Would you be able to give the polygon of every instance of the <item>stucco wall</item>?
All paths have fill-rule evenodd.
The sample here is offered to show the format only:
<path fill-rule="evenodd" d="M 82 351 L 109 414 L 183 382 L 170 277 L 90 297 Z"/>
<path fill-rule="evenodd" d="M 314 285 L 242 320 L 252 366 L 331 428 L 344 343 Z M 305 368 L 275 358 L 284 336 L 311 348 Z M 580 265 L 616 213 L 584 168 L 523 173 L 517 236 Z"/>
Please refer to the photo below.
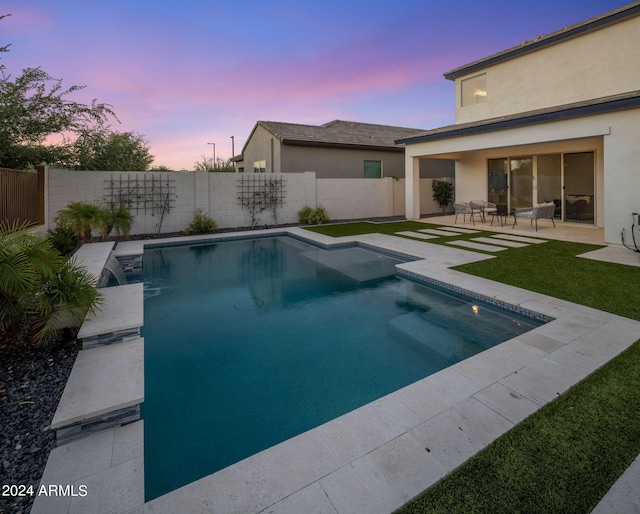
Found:
<path fill-rule="evenodd" d="M 109 199 L 111 182 L 140 183 L 151 177 L 170 182 L 170 208 L 163 213 L 162 201 L 130 208 L 135 218 L 132 234 L 156 233 L 160 227 L 161 233 L 183 231 L 192 221 L 195 210 L 199 208 L 215 220 L 220 228 L 247 227 L 251 225 L 251 217 L 248 209 L 241 206 L 238 200 L 241 181 L 256 178 L 263 180 L 284 179 L 284 201 L 277 211 L 277 224 L 297 223 L 297 212 L 306 205 L 313 207 L 323 205 L 332 219 L 353 219 L 373 217 L 398 216 L 404 214 L 404 180 L 387 179 L 316 179 L 316 173 L 261 174 L 211 173 L 203 172 L 183 173 L 119 172 L 74 171 L 47 169 L 45 173 L 46 228 L 51 227 L 58 212 L 74 201 L 102 204 Z M 263 211 L 258 216 L 259 226 L 274 225 L 274 220 L 271 211 Z M 430 205 L 430 179 L 426 179 L 425 194 L 424 205 Z"/>
<path fill-rule="evenodd" d="M 404 153 L 400 147 L 390 151 L 367 149 L 354 149 L 302 146 L 283 144 L 275 136 L 258 124 L 244 149 L 244 168 L 247 173 L 253 172 L 254 162 L 265 160 L 267 173 L 297 173 L 301 171 L 314 171 L 318 178 L 364 178 L 364 160 L 382 161 L 383 177 L 403 178 L 405 174 L 404 165 Z M 420 164 L 420 177 L 424 178 L 450 176 L 451 161 L 425 159 Z"/>
<path fill-rule="evenodd" d="M 303 170 L 315 171 L 319 178 L 364 178 L 364 160 L 382 161 L 383 177 L 395 177 L 399 178 L 404 176 L 404 158 L 402 152 L 332 148 L 321 148 L 305 146 L 283 145 L 282 150 L 282 171 L 288 173 Z"/>
<path fill-rule="evenodd" d="M 637 50 L 640 46 L 640 16 L 539 50 L 456 79 L 456 123 L 469 122 L 612 95 L 637 90 L 640 83 L 640 54 Z M 461 107 L 461 80 L 483 73 L 487 73 L 487 100 L 482 103 Z"/>
<path fill-rule="evenodd" d="M 605 171 L 602 184 L 605 194 L 604 206 L 605 216 L 604 220 L 605 234 L 605 240 L 620 243 L 620 231 L 625 227 L 627 240 L 630 236 L 631 214 L 640 210 L 640 110 L 631 110 L 617 113 L 615 117 L 615 124 L 610 134 L 604 138 L 604 145 L 603 164 Z"/>
<path fill-rule="evenodd" d="M 266 169 L 267 173 L 278 173 L 282 171 L 281 154 L 281 144 L 278 138 L 265 129 L 257 124 L 247 143 L 243 152 L 245 172 L 253 172 L 254 162 L 264 160 L 266 161 Z"/>

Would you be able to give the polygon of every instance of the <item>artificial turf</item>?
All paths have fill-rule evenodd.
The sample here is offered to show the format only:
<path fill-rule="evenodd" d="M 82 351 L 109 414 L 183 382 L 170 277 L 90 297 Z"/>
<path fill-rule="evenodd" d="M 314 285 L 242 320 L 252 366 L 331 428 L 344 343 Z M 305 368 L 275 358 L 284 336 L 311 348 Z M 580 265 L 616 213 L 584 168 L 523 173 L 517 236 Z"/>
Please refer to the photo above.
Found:
<path fill-rule="evenodd" d="M 439 483 L 399 510 L 401 514 L 426 513 L 573 513 L 586 513 L 591 511 L 616 480 L 640 452 L 640 394 L 640 341 L 557 399 L 526 419 Z"/>

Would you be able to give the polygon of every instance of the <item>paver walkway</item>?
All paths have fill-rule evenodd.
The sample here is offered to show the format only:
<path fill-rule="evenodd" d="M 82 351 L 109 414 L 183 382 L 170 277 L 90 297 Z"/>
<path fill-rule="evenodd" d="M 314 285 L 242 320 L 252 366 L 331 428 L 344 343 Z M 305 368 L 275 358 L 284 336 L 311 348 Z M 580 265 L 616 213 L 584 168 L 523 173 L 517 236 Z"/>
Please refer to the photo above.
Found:
<path fill-rule="evenodd" d="M 447 241 L 447 244 L 458 246 L 474 250 L 479 250 L 491 252 L 498 252 L 507 248 L 521 248 L 526 247 L 530 244 L 538 244 L 543 243 L 547 240 L 518 236 L 497 234 L 486 237 L 476 237 L 469 240 L 459 240 Z M 404 231 L 394 233 L 397 235 L 426 240 L 433 239 L 440 237 L 449 237 L 461 234 L 478 233 L 481 231 L 476 230 L 447 227 L 434 229 L 421 229 L 417 232 L 411 231 Z"/>

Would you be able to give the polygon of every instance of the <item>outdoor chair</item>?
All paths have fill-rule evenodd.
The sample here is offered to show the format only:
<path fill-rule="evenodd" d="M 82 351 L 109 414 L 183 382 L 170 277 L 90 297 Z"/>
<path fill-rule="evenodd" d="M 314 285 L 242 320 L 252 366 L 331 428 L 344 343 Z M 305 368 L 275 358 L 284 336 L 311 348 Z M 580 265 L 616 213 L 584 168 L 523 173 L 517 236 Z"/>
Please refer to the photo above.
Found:
<path fill-rule="evenodd" d="M 471 221 L 475 226 L 474 218 L 474 214 L 479 211 L 475 210 L 471 205 L 465 202 L 456 202 L 454 205 L 456 217 L 455 218 L 454 224 L 457 223 L 458 215 L 463 213 L 463 221 L 466 222 L 466 215 L 470 215 Z"/>
<path fill-rule="evenodd" d="M 483 200 L 482 203 L 483 213 L 483 217 L 487 218 L 486 217 L 487 214 L 491 215 L 498 212 L 497 205 L 493 203 Z"/>
<path fill-rule="evenodd" d="M 473 200 L 469 202 L 469 206 L 473 212 L 478 214 L 481 222 L 484 222 L 484 217 L 482 209 L 482 205 L 481 201 L 475 201 Z"/>
<path fill-rule="evenodd" d="M 471 201 L 470 206 L 474 211 L 479 213 L 482 222 L 485 223 L 487 214 L 491 215 L 497 212 L 496 204 L 488 202 L 484 200 L 479 200 L 477 201 Z"/>
<path fill-rule="evenodd" d="M 540 204 L 532 207 L 516 208 L 514 215 L 514 222 L 512 228 L 513 229 L 517 223 L 517 218 L 530 219 L 530 225 L 535 221 L 535 229 L 537 233 L 537 219 L 551 219 L 551 220 L 555 229 L 555 223 L 553 218 L 555 213 L 555 204 L 552 202 Z"/>

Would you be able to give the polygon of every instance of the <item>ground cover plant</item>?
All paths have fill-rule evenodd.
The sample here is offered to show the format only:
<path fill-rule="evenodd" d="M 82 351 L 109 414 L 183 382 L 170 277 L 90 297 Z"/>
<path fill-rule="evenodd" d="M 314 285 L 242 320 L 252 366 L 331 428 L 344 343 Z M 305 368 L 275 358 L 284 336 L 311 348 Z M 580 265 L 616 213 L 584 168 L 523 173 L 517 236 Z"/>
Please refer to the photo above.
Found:
<path fill-rule="evenodd" d="M 418 498 L 401 508 L 398 513 L 505 512 L 589 512 L 640 452 L 640 398 L 637 392 L 640 388 L 640 340 L 632 347 L 569 391 L 522 422 Z M 549 240 L 545 243 L 501 251 L 492 259 L 456 267 L 460 271 L 639 320 L 640 310 L 634 285 L 640 284 L 640 268 L 584 259 L 576 256 L 600 247 L 593 245 Z M 437 225 L 412 222 L 374 224 L 363 222 L 308 228 L 333 237 L 377 232 L 391 234 L 401 231 L 433 228 Z M 491 235 L 483 232 L 453 237 L 459 239 Z M 429 240 L 434 244 L 446 244 L 452 237 Z"/>

